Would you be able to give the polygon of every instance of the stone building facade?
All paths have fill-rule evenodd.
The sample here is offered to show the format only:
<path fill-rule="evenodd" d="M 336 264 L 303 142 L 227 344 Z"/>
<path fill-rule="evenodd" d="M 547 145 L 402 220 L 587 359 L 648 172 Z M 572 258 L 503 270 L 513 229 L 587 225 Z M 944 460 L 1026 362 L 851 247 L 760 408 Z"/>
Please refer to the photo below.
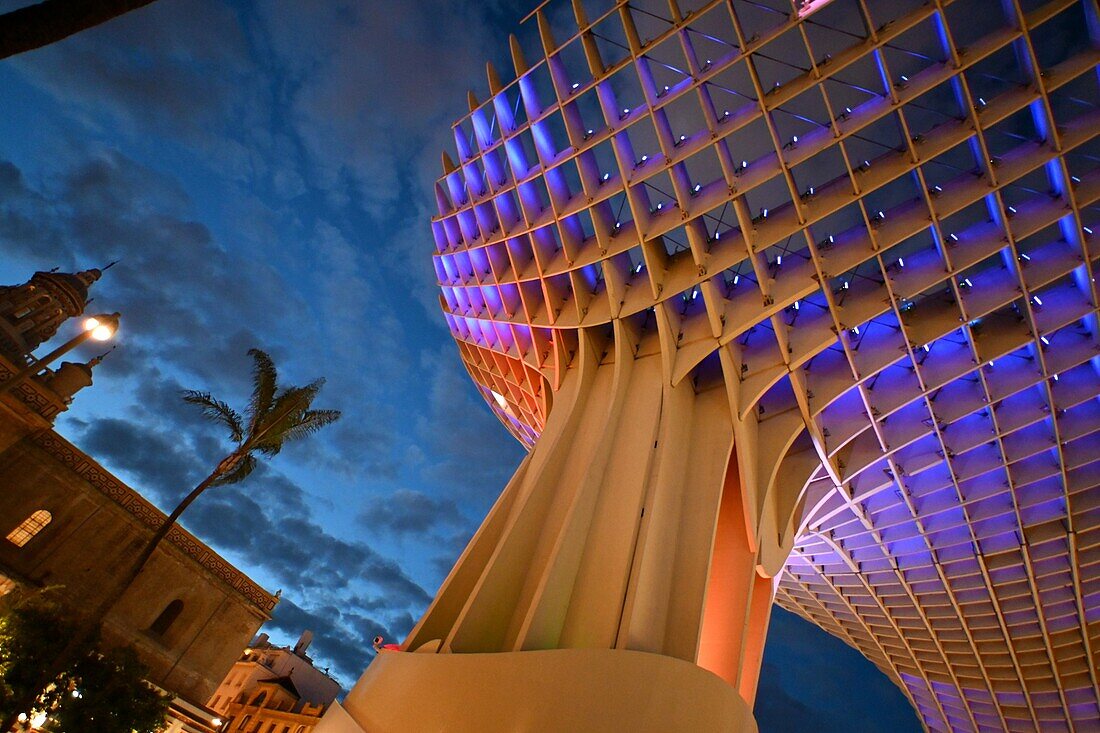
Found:
<path fill-rule="evenodd" d="M 0 396 L 0 594 L 48 588 L 64 603 L 78 610 L 94 607 L 166 515 L 54 430 L 53 419 L 68 406 L 75 388 L 56 389 L 58 372 L 45 371 Z M 175 527 L 104 622 L 105 642 L 133 646 L 152 672 L 149 680 L 199 711 L 262 623 L 269 619 L 277 599 L 181 527 Z M 26 296 L 27 286 L 0 289 L 0 321 L 5 321 L 7 335 L 14 332 L 12 314 L 28 317 L 22 308 L 6 308 L 5 296 Z M 23 343 L 39 345 L 58 329 L 52 317 L 37 320 L 49 333 L 36 333 L 33 328 L 18 331 Z M 27 362 L 17 354 L 0 352 L 0 385 Z M 47 299 L 33 304 L 45 313 L 60 309 L 68 316 L 80 315 L 84 303 L 52 303 Z M 62 381 L 77 388 L 91 384 L 91 365 L 68 364 L 68 372 L 79 371 L 86 378 Z M 64 276 L 80 283 L 95 279 Z M 207 730 L 192 725 L 185 730 Z"/>

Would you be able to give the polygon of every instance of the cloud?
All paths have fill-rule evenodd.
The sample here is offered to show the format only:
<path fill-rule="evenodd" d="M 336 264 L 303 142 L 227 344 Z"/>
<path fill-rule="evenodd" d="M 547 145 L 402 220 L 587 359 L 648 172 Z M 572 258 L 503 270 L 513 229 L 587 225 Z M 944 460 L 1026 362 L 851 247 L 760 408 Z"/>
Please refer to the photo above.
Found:
<path fill-rule="evenodd" d="M 321 659 L 335 667 L 335 675 L 345 689 L 356 679 L 373 655 L 372 640 L 375 635 L 381 635 L 388 639 L 396 638 L 385 622 L 332 605 L 306 609 L 287 599 L 282 599 L 276 608 L 272 618 L 265 630 L 273 629 L 284 632 L 290 639 L 297 639 L 304 630 L 311 630 L 314 634 L 314 640 L 308 652 L 314 658 Z"/>
<path fill-rule="evenodd" d="M 440 527 L 466 524 L 457 505 L 453 500 L 436 498 L 419 491 L 402 488 L 393 492 L 384 501 L 371 503 L 363 513 L 363 519 L 373 527 L 387 530 L 399 535 L 414 534 L 423 536 Z"/>
<path fill-rule="evenodd" d="M 101 131 L 109 120 L 133 131 L 150 129 L 196 141 L 213 142 L 213 131 L 226 116 L 247 112 L 257 81 L 252 77 L 247 40 L 233 10 L 226 4 L 212 0 L 184 0 L 179 2 L 157 3 L 11 61 L 17 68 L 77 114 L 84 122 Z"/>
<path fill-rule="evenodd" d="M 454 346 L 448 344 L 436 352 L 423 356 L 433 367 L 429 395 L 429 413 L 417 420 L 416 429 L 426 454 L 424 476 L 430 482 L 447 486 L 455 495 L 485 508 L 502 490 L 522 458 L 523 450 L 514 439 L 500 440 L 508 433 L 484 404 L 463 368 Z"/>

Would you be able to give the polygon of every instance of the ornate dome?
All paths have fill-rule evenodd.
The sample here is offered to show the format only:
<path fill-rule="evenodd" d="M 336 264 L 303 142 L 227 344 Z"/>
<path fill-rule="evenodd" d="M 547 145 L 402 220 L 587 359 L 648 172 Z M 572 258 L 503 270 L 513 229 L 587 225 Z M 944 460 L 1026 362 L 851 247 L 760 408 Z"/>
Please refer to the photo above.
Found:
<path fill-rule="evenodd" d="M 0 354 L 14 362 L 21 363 L 40 345 L 54 336 L 59 326 L 67 319 L 81 315 L 87 305 L 89 287 L 101 277 L 101 269 L 89 269 L 78 273 L 36 272 L 28 282 L 12 286 L 0 286 Z"/>

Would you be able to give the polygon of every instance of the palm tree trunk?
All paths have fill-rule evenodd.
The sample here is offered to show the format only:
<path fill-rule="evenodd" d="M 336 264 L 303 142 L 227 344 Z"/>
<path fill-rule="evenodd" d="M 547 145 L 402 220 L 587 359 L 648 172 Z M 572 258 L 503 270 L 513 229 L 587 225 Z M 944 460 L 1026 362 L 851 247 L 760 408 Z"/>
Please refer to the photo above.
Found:
<path fill-rule="evenodd" d="M 103 600 L 95 615 L 97 623 L 102 621 L 138 577 L 160 544 L 176 524 L 181 514 L 207 489 L 222 475 L 223 461 L 210 475 L 196 486 L 176 507 L 166 520 L 157 530 L 132 566 L 124 581 L 116 585 L 116 592 Z"/>
<path fill-rule="evenodd" d="M 114 584 L 113 591 L 106 594 L 91 614 L 86 616 L 66 645 L 42 671 L 31 692 L 22 699 L 16 701 L 13 708 L 0 722 L 0 732 L 6 733 L 16 724 L 19 713 L 24 712 L 29 714 L 41 692 L 63 672 L 73 662 L 76 654 L 94 634 L 109 613 L 139 576 L 159 545 L 163 541 L 182 513 L 207 489 L 232 466 L 240 459 L 239 452 L 234 452 L 221 461 L 210 475 L 196 486 L 176 507 L 163 524 L 159 527 L 122 580 Z"/>
<path fill-rule="evenodd" d="M 45 46 L 102 23 L 135 9 L 151 4 L 154 0 L 43 0 L 36 4 L 17 9 L 0 16 L 0 59 Z"/>

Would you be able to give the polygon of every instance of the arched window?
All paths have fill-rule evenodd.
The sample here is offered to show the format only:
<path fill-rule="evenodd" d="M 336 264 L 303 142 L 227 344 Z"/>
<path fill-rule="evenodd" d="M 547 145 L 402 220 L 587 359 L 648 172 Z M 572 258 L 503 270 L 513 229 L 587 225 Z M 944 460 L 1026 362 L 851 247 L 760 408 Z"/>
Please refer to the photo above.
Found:
<path fill-rule="evenodd" d="M 262 691 L 255 696 L 251 702 L 251 705 L 260 706 L 265 700 L 267 695 L 267 691 Z"/>
<path fill-rule="evenodd" d="M 21 548 L 26 544 L 52 521 L 52 516 L 50 512 L 45 510 L 37 510 L 10 532 L 5 539 Z"/>
<path fill-rule="evenodd" d="M 178 617 L 182 610 L 184 605 L 181 600 L 177 599 L 169 603 L 149 628 L 150 632 L 161 636 L 165 634 Z"/>

